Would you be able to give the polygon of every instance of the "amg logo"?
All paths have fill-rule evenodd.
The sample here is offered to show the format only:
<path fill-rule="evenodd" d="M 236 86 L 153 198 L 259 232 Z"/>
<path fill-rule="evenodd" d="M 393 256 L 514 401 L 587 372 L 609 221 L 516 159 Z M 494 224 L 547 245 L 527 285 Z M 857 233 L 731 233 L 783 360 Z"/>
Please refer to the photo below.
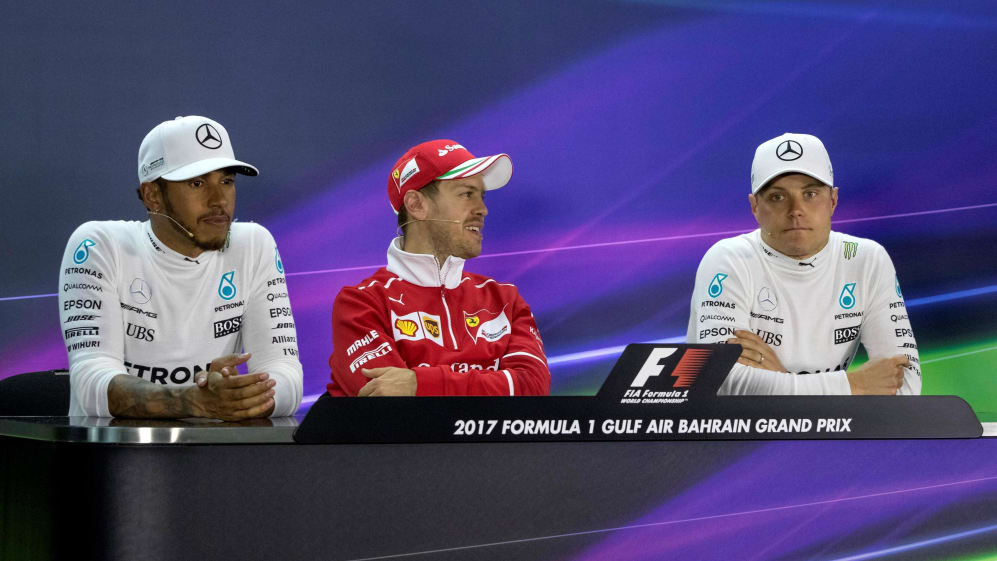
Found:
<path fill-rule="evenodd" d="M 775 323 L 779 323 L 780 324 L 784 323 L 783 318 L 769 316 L 764 314 L 758 314 L 754 312 L 749 312 L 750 316 L 754 318 L 771 321 Z"/>
<path fill-rule="evenodd" d="M 855 340 L 858 337 L 860 329 L 860 325 L 856 325 L 856 326 L 834 329 L 834 344 L 841 344 Z"/>
<path fill-rule="evenodd" d="M 65 330 L 64 334 L 66 339 L 82 336 L 92 335 L 96 336 L 99 335 L 99 327 L 78 327 L 76 328 L 70 328 Z"/>
<path fill-rule="evenodd" d="M 237 316 L 232 318 L 221 320 L 214 322 L 214 338 L 219 338 L 241 331 L 242 316 Z"/>

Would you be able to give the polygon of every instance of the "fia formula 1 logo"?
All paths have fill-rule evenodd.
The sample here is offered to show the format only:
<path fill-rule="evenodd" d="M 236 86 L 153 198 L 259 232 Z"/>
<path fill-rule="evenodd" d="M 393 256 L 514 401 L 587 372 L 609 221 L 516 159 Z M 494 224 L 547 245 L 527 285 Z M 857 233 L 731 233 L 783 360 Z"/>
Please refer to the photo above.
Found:
<path fill-rule="evenodd" d="M 654 347 L 630 383 L 630 388 L 625 390 L 620 403 L 654 404 L 661 403 L 683 403 L 688 401 L 688 393 L 713 353 L 712 349 L 693 348 L 680 349 L 676 347 Z"/>

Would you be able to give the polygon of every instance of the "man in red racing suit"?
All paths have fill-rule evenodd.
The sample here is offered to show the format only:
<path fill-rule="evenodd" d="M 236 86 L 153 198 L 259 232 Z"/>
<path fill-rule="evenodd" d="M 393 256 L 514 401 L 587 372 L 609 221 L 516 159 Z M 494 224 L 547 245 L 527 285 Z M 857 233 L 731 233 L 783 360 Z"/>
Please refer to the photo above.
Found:
<path fill-rule="evenodd" d="M 393 240 L 387 252 L 388 265 L 355 287 L 344 287 L 336 297 L 332 313 L 333 351 L 330 361 L 332 382 L 326 387 L 331 396 L 432 395 L 548 395 L 551 377 L 535 320 L 515 286 L 463 271 L 464 260 L 480 254 L 486 208 L 484 192 L 504 186 L 512 175 L 512 162 L 505 153 L 476 159 L 463 146 L 451 140 L 435 140 L 413 147 L 397 162 L 388 180 L 388 194 L 403 235 Z"/>

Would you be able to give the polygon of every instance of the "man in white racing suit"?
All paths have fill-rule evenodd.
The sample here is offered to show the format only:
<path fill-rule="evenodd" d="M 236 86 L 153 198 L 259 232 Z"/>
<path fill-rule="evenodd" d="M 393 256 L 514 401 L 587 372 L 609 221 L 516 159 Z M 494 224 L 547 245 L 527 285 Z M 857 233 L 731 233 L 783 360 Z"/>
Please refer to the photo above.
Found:
<path fill-rule="evenodd" d="M 59 304 L 63 334 L 70 362 L 70 416 L 158 418 L 206 417 L 233 420 L 294 414 L 302 397 L 302 373 L 282 263 L 273 238 L 264 227 L 251 223 L 233 223 L 236 173 L 257 176 L 257 168 L 236 160 L 227 131 L 218 123 L 205 117 L 189 116 L 161 123 L 144 138 L 138 154 L 139 196 L 150 216 L 146 222 L 106 221 L 84 223 L 71 235 L 60 267 Z M 239 375 L 235 367 L 248 362 L 249 374 Z"/>
<path fill-rule="evenodd" d="M 742 345 L 742 353 L 718 392 L 722 395 L 779 395 L 920 394 L 921 378 L 918 352 L 894 266 L 884 248 L 876 242 L 831 231 L 831 218 L 839 200 L 830 160 L 821 140 L 811 135 L 787 133 L 759 145 L 752 163 L 750 205 L 760 229 L 718 242 L 708 250 L 698 267 L 687 336 L 688 343 L 734 343 Z M 862 342 L 870 361 L 849 373 L 847 369 Z"/>

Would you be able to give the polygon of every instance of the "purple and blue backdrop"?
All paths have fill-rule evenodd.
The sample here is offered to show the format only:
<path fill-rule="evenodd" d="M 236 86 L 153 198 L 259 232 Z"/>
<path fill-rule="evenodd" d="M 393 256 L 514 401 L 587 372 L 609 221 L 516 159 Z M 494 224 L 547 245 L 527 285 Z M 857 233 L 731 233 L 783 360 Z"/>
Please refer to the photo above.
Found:
<path fill-rule="evenodd" d="M 683 341 L 696 265 L 711 243 L 755 227 L 747 202 L 749 167 L 756 144 L 784 132 L 809 132 L 823 139 L 832 157 L 841 194 L 835 229 L 880 241 L 893 256 L 920 348 L 926 393 L 962 395 L 984 421 L 997 421 L 997 134 L 997 8 L 989 1 L 930 2 L 623 1 L 517 2 L 321 3 L 216 2 L 204 5 L 5 3 L 0 24 L 2 56 L 0 175 L 5 201 L 0 337 L 1 375 L 67 366 L 56 304 L 58 264 L 68 235 L 84 220 L 145 219 L 134 193 L 136 149 L 149 128 L 176 115 L 205 114 L 227 125 L 239 157 L 260 166 L 261 177 L 240 179 L 237 218 L 267 225 L 278 241 L 286 270 L 304 370 L 307 407 L 328 382 L 331 304 L 341 286 L 357 283 L 382 265 L 395 226 L 384 188 L 391 165 L 411 144 L 433 138 L 455 138 L 476 154 L 508 152 L 516 169 L 509 187 L 490 194 L 484 252 L 467 269 L 516 284 L 533 310 L 547 346 L 556 394 L 593 394 L 627 342 Z"/>

